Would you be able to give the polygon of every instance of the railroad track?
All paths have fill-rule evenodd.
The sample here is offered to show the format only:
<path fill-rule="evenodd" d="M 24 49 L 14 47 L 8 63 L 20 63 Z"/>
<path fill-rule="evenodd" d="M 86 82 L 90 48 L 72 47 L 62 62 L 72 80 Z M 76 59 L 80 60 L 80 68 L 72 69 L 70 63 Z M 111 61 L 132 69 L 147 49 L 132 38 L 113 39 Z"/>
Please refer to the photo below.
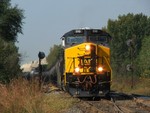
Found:
<path fill-rule="evenodd" d="M 141 113 L 150 113 L 150 97 L 149 97 L 146 99 L 142 98 L 142 97 L 143 97 L 145 96 L 140 96 L 139 97 L 136 95 L 129 95 L 122 93 L 118 93 L 119 97 L 120 96 L 119 101 L 118 99 L 116 103 L 115 101 L 116 97 L 115 96 L 113 97 L 112 95 L 111 100 L 113 102 L 115 107 L 119 113 L 138 113 L 136 112 Z M 121 97 L 122 99 L 121 101 L 120 99 Z M 138 98 L 140 97 L 141 97 L 141 98 Z M 148 99 L 149 98 L 149 101 Z"/>
<path fill-rule="evenodd" d="M 121 97 L 117 98 L 117 95 L 113 95 L 110 100 L 106 99 L 102 99 L 94 101 L 92 100 L 81 100 L 81 104 L 78 105 L 78 106 L 83 112 L 84 113 L 92 113 L 90 112 L 95 113 L 138 113 L 136 112 L 141 113 L 150 113 L 150 107 L 145 105 L 145 104 L 141 102 L 140 105 L 138 100 L 137 102 L 137 97 L 135 101 L 135 97 L 132 95 L 120 94 L 118 94 L 122 96 L 122 100 L 121 101 Z"/>
<path fill-rule="evenodd" d="M 125 108 L 120 108 L 115 102 L 107 100 L 101 100 L 99 101 L 86 101 L 82 102 L 82 105 L 80 105 L 80 109 L 85 113 L 92 113 L 90 112 L 95 113 L 129 113 L 126 111 L 130 111 Z"/>
<path fill-rule="evenodd" d="M 150 112 L 150 96 L 148 97 L 149 96 L 145 97 L 147 96 L 141 96 L 133 94 L 132 94 L 134 102 L 135 100 L 136 105 L 142 109 L 146 110 Z"/>
<path fill-rule="evenodd" d="M 114 108 L 115 112 L 120 113 L 130 113 L 132 111 L 128 109 L 128 108 L 117 105 L 114 98 L 111 98 L 111 101 L 114 106 Z"/>
<path fill-rule="evenodd" d="M 105 98 L 94 98 L 90 100 L 86 99 L 80 99 L 80 101 L 77 105 L 77 106 L 82 112 L 83 113 L 150 113 L 150 98 L 149 96 L 149 100 L 145 100 L 136 95 L 129 95 L 122 93 L 112 92 L 110 93 L 110 97 L 109 99 Z"/>

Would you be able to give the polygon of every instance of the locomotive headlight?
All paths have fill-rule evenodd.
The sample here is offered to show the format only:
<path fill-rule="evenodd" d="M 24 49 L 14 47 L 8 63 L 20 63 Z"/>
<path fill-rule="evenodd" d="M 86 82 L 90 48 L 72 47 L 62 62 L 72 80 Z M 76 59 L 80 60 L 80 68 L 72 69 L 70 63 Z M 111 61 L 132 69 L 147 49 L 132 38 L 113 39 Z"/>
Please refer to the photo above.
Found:
<path fill-rule="evenodd" d="M 103 71 L 103 67 L 99 66 L 101 67 L 98 67 L 98 71 L 101 72 Z"/>
<path fill-rule="evenodd" d="M 80 72 L 80 68 L 78 67 L 75 68 L 75 73 L 79 73 Z"/>
<path fill-rule="evenodd" d="M 90 45 L 86 45 L 85 48 L 86 51 L 90 51 L 91 48 Z"/>

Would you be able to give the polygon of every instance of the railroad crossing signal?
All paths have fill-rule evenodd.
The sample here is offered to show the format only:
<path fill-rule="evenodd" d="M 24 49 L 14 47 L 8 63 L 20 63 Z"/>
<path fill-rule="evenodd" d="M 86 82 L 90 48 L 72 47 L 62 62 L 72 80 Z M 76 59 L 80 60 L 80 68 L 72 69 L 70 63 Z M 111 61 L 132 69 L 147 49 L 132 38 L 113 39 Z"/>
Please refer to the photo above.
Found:
<path fill-rule="evenodd" d="M 133 69 L 132 65 L 130 64 L 129 63 L 126 67 L 127 72 L 128 71 L 132 71 Z"/>
<path fill-rule="evenodd" d="M 38 55 L 39 59 L 43 59 L 45 57 L 45 53 L 43 52 L 39 52 Z"/>
<path fill-rule="evenodd" d="M 42 80 L 42 71 L 43 69 L 41 63 L 41 61 L 44 57 L 45 59 L 45 53 L 44 52 L 40 52 L 38 53 L 39 61 L 39 87 L 41 90 Z"/>

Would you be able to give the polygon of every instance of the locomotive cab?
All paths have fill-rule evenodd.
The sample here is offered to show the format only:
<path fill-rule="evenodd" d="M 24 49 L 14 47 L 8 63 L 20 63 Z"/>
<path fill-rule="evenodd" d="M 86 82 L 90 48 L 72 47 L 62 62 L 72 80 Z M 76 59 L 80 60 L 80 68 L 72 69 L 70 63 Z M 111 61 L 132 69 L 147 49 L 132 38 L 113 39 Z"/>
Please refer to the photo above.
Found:
<path fill-rule="evenodd" d="M 62 79 L 62 88 L 66 90 L 72 95 L 78 97 L 95 97 L 99 96 L 104 95 L 110 91 L 111 79 L 112 72 L 110 64 L 110 52 L 109 43 L 111 39 L 111 36 L 107 33 L 99 29 L 76 29 L 71 31 L 70 31 L 63 35 L 62 40 L 62 44 L 64 48 L 64 69 Z"/>
<path fill-rule="evenodd" d="M 62 39 L 62 46 L 66 48 L 67 47 L 69 47 L 75 44 L 79 44 L 85 42 L 92 42 L 99 45 L 103 45 L 108 46 L 111 39 L 111 36 L 107 33 L 103 31 L 96 29 L 90 30 L 92 29 L 75 29 L 77 30 L 73 30 L 69 32 L 62 36 L 64 37 L 60 38 Z"/>

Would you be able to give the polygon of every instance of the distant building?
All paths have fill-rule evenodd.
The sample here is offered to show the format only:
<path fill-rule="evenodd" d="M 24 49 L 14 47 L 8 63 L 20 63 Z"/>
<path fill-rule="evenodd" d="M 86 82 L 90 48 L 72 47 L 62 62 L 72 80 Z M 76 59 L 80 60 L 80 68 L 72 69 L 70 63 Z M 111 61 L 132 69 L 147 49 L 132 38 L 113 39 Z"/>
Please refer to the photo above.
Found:
<path fill-rule="evenodd" d="M 39 66 L 39 61 L 37 60 L 33 61 L 32 61 L 28 63 L 22 65 L 21 68 L 23 72 L 30 72 Z M 47 65 L 48 64 L 46 58 L 45 58 L 41 60 L 41 64 L 43 65 Z"/>

